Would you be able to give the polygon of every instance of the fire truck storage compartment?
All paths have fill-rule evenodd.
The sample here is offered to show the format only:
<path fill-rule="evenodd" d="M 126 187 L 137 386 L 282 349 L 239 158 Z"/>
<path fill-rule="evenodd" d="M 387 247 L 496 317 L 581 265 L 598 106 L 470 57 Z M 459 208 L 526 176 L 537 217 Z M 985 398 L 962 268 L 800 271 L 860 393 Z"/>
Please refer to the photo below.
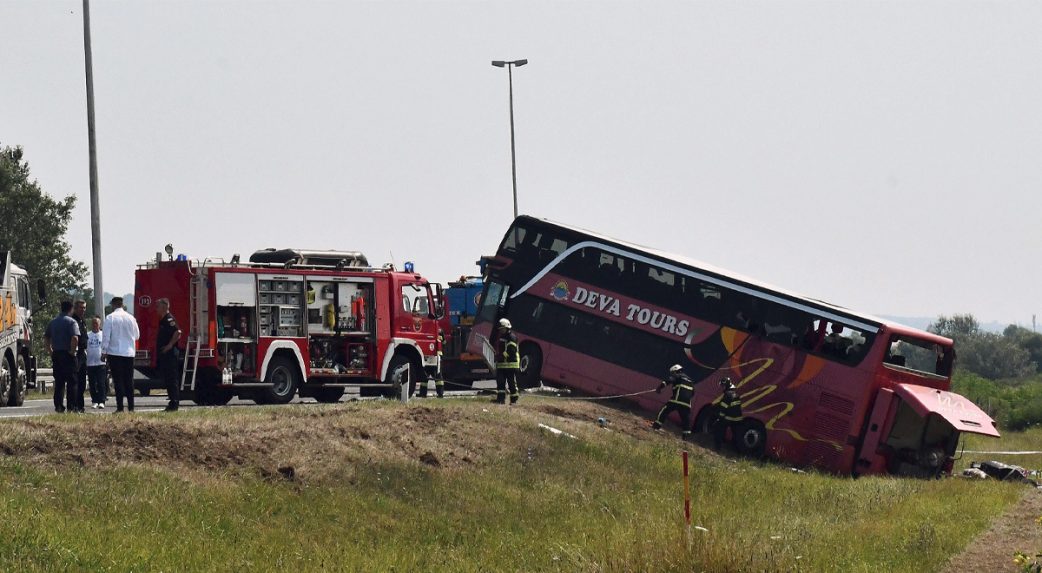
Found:
<path fill-rule="evenodd" d="M 326 277 L 309 277 L 306 296 L 307 302 L 307 321 L 309 334 L 340 334 L 349 335 L 353 334 L 366 335 L 370 334 L 373 326 L 370 311 L 372 307 L 372 283 L 353 281 L 331 281 Z"/>
<path fill-rule="evenodd" d="M 259 314 L 259 335 L 277 337 L 303 337 L 303 322 L 304 284 L 301 277 L 260 276 L 258 280 Z"/>
<path fill-rule="evenodd" d="M 235 373 L 251 373 L 255 371 L 256 357 L 257 299 L 256 280 L 254 274 L 230 273 L 215 273 L 216 330 L 218 346 L 217 350 L 224 366 Z"/>

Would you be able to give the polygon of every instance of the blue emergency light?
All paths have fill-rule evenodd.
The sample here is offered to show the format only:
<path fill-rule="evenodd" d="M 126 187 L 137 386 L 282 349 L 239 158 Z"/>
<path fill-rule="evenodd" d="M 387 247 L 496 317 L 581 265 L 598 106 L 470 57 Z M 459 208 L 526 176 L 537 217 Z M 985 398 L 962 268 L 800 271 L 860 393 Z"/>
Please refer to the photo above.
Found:
<path fill-rule="evenodd" d="M 410 261 L 406 261 L 404 264 L 404 272 L 409 273 L 413 273 L 414 271 L 414 263 Z"/>

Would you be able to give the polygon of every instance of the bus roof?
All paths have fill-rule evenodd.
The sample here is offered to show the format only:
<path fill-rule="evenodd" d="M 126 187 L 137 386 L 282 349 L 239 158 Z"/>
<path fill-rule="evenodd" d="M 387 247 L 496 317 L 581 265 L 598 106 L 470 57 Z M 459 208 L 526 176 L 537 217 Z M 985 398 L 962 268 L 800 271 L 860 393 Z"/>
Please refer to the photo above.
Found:
<path fill-rule="evenodd" d="M 780 288 L 688 257 L 671 253 L 610 237 L 597 232 L 543 218 L 539 218 L 521 214 L 515 222 L 525 220 L 551 225 L 576 233 L 582 234 L 626 248 L 642 252 L 657 258 L 676 263 L 691 270 L 706 273 L 727 281 L 732 281 L 740 286 L 751 287 L 753 291 L 762 291 L 762 294 L 778 295 L 790 301 L 817 308 L 854 322 L 864 323 L 877 329 L 883 326 L 900 333 L 930 340 L 942 344 L 951 345 L 951 340 L 937 335 L 867 314 L 852 311 L 846 308 Z"/>

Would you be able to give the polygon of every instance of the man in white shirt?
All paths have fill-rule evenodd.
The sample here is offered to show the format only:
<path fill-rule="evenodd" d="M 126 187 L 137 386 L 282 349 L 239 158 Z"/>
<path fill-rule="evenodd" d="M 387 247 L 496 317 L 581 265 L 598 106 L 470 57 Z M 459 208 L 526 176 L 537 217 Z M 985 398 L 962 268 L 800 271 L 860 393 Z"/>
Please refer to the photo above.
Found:
<path fill-rule="evenodd" d="M 102 320 L 96 316 L 91 319 L 91 330 L 87 333 L 86 362 L 87 374 L 93 409 L 103 409 L 107 400 L 107 374 L 102 355 L 103 334 L 100 328 Z"/>
<path fill-rule="evenodd" d="M 102 355 L 107 358 L 115 386 L 117 407 L 117 412 L 123 412 L 123 400 L 126 396 L 128 411 L 134 411 L 133 384 L 133 368 L 136 351 L 135 343 L 140 335 L 139 329 L 135 318 L 124 310 L 122 297 L 115 297 L 110 301 L 113 311 L 105 318 L 103 332 Z"/>

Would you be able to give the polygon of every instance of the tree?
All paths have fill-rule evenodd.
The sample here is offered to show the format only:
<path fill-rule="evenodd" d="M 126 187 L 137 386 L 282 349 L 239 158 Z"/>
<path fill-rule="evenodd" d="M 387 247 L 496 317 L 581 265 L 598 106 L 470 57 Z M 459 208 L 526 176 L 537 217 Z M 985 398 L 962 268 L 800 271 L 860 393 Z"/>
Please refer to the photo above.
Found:
<path fill-rule="evenodd" d="M 972 314 L 967 314 L 961 315 L 957 314 L 950 317 L 942 315 L 938 317 L 937 321 L 928 326 L 928 331 L 950 338 L 959 343 L 970 339 L 980 334 L 980 328 L 979 323 Z"/>
<path fill-rule="evenodd" d="M 1010 325 L 1003 331 L 1003 336 L 1007 338 L 1021 348 L 1028 352 L 1031 360 L 1035 363 L 1037 368 L 1042 368 L 1042 334 L 1037 333 L 1025 328 L 1015 325 Z"/>
<path fill-rule="evenodd" d="M 42 334 L 43 324 L 57 313 L 61 294 L 82 291 L 86 285 L 82 284 L 87 272 L 86 264 L 73 260 L 69 254 L 70 246 L 65 237 L 76 202 L 75 195 L 57 200 L 42 190 L 36 180 L 31 179 L 29 165 L 23 158 L 22 147 L 0 147 L 0 220 L 0 248 L 11 251 L 13 262 L 26 269 L 32 281 L 42 280 L 48 295 L 46 302 L 39 300 L 34 290 L 34 313 L 37 317 L 37 334 L 34 338 L 34 353 L 41 358 L 46 356 Z"/>
<path fill-rule="evenodd" d="M 958 366 L 986 378 L 993 380 L 1019 378 L 1035 373 L 1037 369 L 1037 364 L 1028 348 L 1019 343 L 1025 338 L 1007 328 L 1007 335 L 1002 335 L 981 331 L 979 323 L 972 314 L 957 314 L 950 317 L 942 315 L 928 327 L 929 331 L 953 339 L 956 345 L 958 360 Z"/>

